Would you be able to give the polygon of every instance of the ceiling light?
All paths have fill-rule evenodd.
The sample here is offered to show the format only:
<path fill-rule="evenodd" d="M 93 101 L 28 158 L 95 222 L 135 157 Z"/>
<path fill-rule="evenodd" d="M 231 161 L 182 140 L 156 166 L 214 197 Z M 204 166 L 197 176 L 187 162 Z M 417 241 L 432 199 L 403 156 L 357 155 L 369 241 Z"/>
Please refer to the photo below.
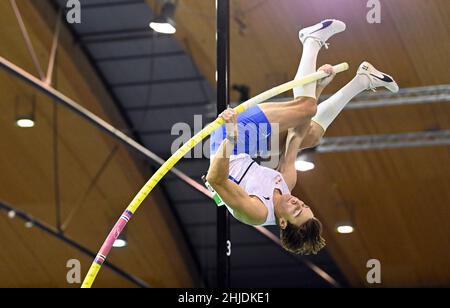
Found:
<path fill-rule="evenodd" d="M 127 246 L 128 245 L 126 233 L 126 230 L 123 230 L 123 231 L 115 241 L 113 245 L 113 247 L 118 248 L 123 248 Z"/>
<path fill-rule="evenodd" d="M 113 247 L 118 248 L 122 248 L 127 246 L 127 241 L 123 239 L 119 238 L 117 239 L 116 239 L 113 245 Z"/>
<path fill-rule="evenodd" d="M 176 33 L 176 29 L 171 23 L 167 22 L 156 22 L 156 21 L 150 23 L 150 27 L 155 31 L 159 33 L 168 34 L 172 34 Z"/>
<path fill-rule="evenodd" d="M 15 108 L 15 117 L 16 125 L 21 128 L 30 128 L 35 126 L 36 96 L 32 96 L 30 97 L 25 95 L 21 95 L 16 97 Z"/>
<path fill-rule="evenodd" d="M 314 157 L 315 149 L 305 149 L 307 150 L 303 150 L 295 163 L 295 167 L 297 171 L 304 172 L 312 170 L 315 168 L 314 159 Z"/>
<path fill-rule="evenodd" d="M 295 167 L 297 171 L 304 172 L 306 172 L 314 169 L 315 167 L 314 163 L 306 161 L 301 160 L 297 160 L 295 163 Z"/>
<path fill-rule="evenodd" d="M 21 117 L 23 118 L 18 118 L 16 121 L 17 126 L 21 128 L 31 128 L 35 126 L 35 121 L 31 118 Z"/>
<path fill-rule="evenodd" d="M 348 224 L 340 224 L 342 225 L 338 225 L 336 229 L 338 233 L 343 234 L 349 234 L 354 232 L 354 227 L 352 225 Z"/>
<path fill-rule="evenodd" d="M 150 23 L 150 28 L 159 33 L 168 34 L 172 34 L 176 33 L 176 24 L 173 18 L 174 18 L 175 9 L 176 9 L 174 2 L 165 2 L 162 7 L 160 15 L 156 18 Z"/>
<path fill-rule="evenodd" d="M 27 229 L 31 229 L 34 225 L 35 224 L 31 221 L 27 221 L 25 224 L 25 226 Z"/>

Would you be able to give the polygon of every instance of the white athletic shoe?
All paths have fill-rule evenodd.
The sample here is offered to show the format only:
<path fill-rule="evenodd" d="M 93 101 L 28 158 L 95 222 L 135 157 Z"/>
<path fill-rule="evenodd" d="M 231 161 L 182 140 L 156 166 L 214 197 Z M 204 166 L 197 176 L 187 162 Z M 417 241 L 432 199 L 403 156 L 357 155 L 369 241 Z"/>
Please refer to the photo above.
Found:
<path fill-rule="evenodd" d="M 375 67 L 368 62 L 363 62 L 360 66 L 357 72 L 357 75 L 363 75 L 368 77 L 369 81 L 369 89 L 374 90 L 380 87 L 384 87 L 395 94 L 399 91 L 399 87 L 395 81 L 392 77 L 375 69 Z"/>
<path fill-rule="evenodd" d="M 334 35 L 341 32 L 345 31 L 346 27 L 345 23 L 339 20 L 329 19 L 330 20 L 325 20 L 313 26 L 305 28 L 299 31 L 299 39 L 303 45 L 307 38 L 312 38 L 316 40 L 322 46 L 328 47 L 327 41 Z"/>

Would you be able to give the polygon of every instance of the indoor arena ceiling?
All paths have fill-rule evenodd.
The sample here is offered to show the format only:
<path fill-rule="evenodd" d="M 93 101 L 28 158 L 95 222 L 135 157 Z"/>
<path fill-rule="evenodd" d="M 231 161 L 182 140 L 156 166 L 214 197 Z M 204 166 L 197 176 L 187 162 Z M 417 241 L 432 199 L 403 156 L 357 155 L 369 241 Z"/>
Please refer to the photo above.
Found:
<path fill-rule="evenodd" d="M 82 24 L 64 26 L 58 62 L 58 89 L 129 134 L 161 157 L 168 159 L 175 136 L 170 134 L 172 125 L 182 121 L 193 127 L 194 115 L 202 115 L 202 124 L 209 123 L 215 117 L 215 0 L 179 0 L 176 13 L 177 33 L 174 37 L 152 34 L 147 25 L 159 8 L 159 2 L 150 0 L 108 1 L 82 1 Z M 313 257 L 306 258 L 324 269 L 343 286 L 365 286 L 368 259 L 380 259 L 383 270 L 383 286 L 430 286 L 450 285 L 450 226 L 446 223 L 450 218 L 450 150 L 448 146 L 418 147 L 319 154 L 315 156 L 316 170 L 300 174 L 296 193 L 314 208 L 324 223 L 328 249 Z M 365 59 L 393 74 L 402 88 L 450 84 L 448 71 L 450 2 L 414 0 L 382 1 L 382 24 L 368 24 L 366 2 L 359 0 L 276 0 L 232 1 L 231 83 L 249 85 L 252 96 L 293 78 L 302 51 L 298 39 L 298 28 L 330 17 L 345 20 L 348 30 L 333 39 L 329 50 L 321 51 L 319 64 L 349 62 L 351 70 L 338 76 L 327 92 L 331 94 L 350 80 L 359 64 Z M 196 272 L 210 286 L 215 284 L 216 214 L 213 202 L 172 175 L 168 175 L 129 227 L 130 246 L 112 253 L 110 261 L 155 286 L 175 286 L 200 285 Z M 41 129 L 24 133 L 11 127 L 14 113 L 13 106 L 2 103 L 2 149 L 5 153 L 0 180 L 0 199 L 54 225 L 52 126 L 52 106 L 49 99 L 39 95 L 37 114 L 45 124 Z M 142 163 L 143 157 L 130 154 L 122 146 L 71 223 L 69 235 L 96 252 L 115 220 L 151 173 L 156 164 Z M 302 258 L 291 257 L 252 228 L 238 223 L 232 219 L 232 287 L 301 287 L 328 286 L 325 282 L 301 263 Z M 62 214 L 67 216 L 80 200 L 116 143 L 75 116 L 61 109 L 60 123 L 61 161 Z M 0 258 L 9 269 L 0 268 L 0 277 L 17 277 L 12 281 L 0 281 L 0 286 L 29 286 L 41 281 L 48 286 L 66 286 L 59 277 L 65 269 L 54 272 L 54 265 L 76 253 L 49 238 L 47 250 L 36 246 L 48 237 L 26 229 L 0 215 L 1 241 Z M 448 102 L 346 110 L 327 132 L 329 137 L 449 130 L 450 106 Z M 54 2 L 22 1 L 19 5 L 42 63 L 47 62 L 55 19 L 54 3 L 61 6 L 67 1 L 59 0 Z M 9 3 L 4 1 L 0 4 L 2 13 L 0 55 L 36 74 Z M 34 91 L 1 71 L 2 90 L 11 102 L 20 91 L 30 94 Z M 208 160 L 184 159 L 178 167 L 198 182 L 208 167 Z M 99 285 L 128 286 L 127 282 L 105 270 Z M 356 231 L 348 236 L 335 233 L 336 223 L 350 220 L 355 225 Z M 34 281 L 27 279 L 27 272 L 39 272 Z M 85 265 L 90 264 L 90 258 L 79 257 Z M 162 278 L 166 269 L 171 275 L 169 279 Z M 28 256 L 16 263 L 19 254 Z M 238 100 L 237 92 L 233 92 L 232 101 Z"/>

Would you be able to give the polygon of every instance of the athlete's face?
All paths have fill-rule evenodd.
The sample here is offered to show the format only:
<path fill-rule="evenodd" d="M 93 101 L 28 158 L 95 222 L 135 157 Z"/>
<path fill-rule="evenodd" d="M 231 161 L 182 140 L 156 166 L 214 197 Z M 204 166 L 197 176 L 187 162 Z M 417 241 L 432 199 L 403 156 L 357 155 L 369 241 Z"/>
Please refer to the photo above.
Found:
<path fill-rule="evenodd" d="M 288 222 L 296 226 L 300 226 L 306 222 L 314 217 L 312 210 L 302 201 L 296 197 L 291 195 L 283 195 L 282 200 L 280 212 L 280 228 L 285 229 Z"/>

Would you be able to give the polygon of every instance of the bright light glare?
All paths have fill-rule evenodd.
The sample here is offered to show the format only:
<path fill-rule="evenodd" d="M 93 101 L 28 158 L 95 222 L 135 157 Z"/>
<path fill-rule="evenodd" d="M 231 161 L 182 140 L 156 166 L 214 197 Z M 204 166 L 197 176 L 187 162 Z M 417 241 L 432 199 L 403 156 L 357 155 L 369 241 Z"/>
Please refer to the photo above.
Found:
<path fill-rule="evenodd" d="M 315 167 L 314 163 L 306 161 L 300 160 L 299 160 L 295 162 L 295 167 L 297 171 L 305 172 L 308 171 L 313 170 Z"/>
<path fill-rule="evenodd" d="M 125 240 L 121 239 L 116 239 L 113 245 L 113 247 L 118 248 L 122 248 L 127 246 L 127 242 Z"/>
<path fill-rule="evenodd" d="M 22 118 L 24 119 L 18 119 L 16 123 L 18 124 L 16 125 L 22 128 L 29 128 L 34 127 L 35 123 L 32 119 L 28 119 Z"/>
<path fill-rule="evenodd" d="M 25 224 L 25 226 L 27 229 L 31 229 L 34 225 L 33 222 L 29 221 L 28 220 Z"/>
<path fill-rule="evenodd" d="M 166 22 L 166 23 L 151 22 L 150 24 L 150 28 L 159 33 L 168 34 L 172 34 L 176 33 L 176 28 L 172 25 L 171 24 Z"/>
<path fill-rule="evenodd" d="M 352 226 L 348 225 L 341 225 L 337 227 L 337 232 L 341 234 L 348 234 L 353 233 L 354 229 Z"/>

